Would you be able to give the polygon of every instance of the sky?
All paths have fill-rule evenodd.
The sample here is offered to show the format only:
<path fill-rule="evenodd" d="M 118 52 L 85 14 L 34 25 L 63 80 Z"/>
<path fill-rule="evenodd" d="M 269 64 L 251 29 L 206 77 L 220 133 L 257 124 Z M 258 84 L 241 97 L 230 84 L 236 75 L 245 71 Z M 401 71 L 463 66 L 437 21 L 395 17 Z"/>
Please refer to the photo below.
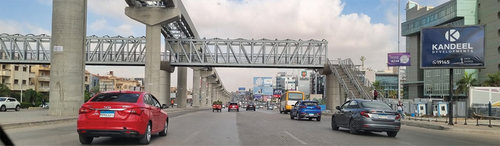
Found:
<path fill-rule="evenodd" d="M 321 40 L 326 39 L 328 43 L 328 58 L 333 59 L 340 58 L 344 59 L 351 58 L 355 64 L 361 64 L 360 57 L 366 56 L 365 67 L 380 70 L 386 69 L 387 53 L 398 52 L 397 36 L 398 14 L 398 0 L 182 0 L 200 37 L 205 38 L 244 38 L 249 39 L 254 38 L 307 40 L 312 39 Z M 0 10 L 0 33 L 17 34 L 51 34 L 52 0 L 3 0 Z M 113 36 L 130 36 L 139 37 L 145 35 L 145 26 L 129 18 L 124 14 L 124 10 L 127 5 L 124 0 L 87 0 L 87 36 L 93 35 L 102 36 L 106 35 Z M 277 72 L 283 71 L 297 74 L 300 70 L 282 69 L 230 68 L 216 68 L 227 91 L 235 91 L 239 87 L 251 88 L 253 77 L 275 77 Z M 91 73 L 103 75 L 110 71 L 114 71 L 114 75 L 121 77 L 144 77 L 144 67 L 90 66 L 85 67 Z M 411 0 L 423 6 L 436 6 L 449 0 Z M 405 6 L 408 0 L 401 0 L 400 7 L 401 22 L 405 22 Z M 177 85 L 177 71 L 171 74 L 171 84 L 173 88 Z M 192 70 L 188 68 L 188 89 L 192 88 Z M 405 51 L 405 38 L 401 37 L 400 48 L 401 53 Z"/>

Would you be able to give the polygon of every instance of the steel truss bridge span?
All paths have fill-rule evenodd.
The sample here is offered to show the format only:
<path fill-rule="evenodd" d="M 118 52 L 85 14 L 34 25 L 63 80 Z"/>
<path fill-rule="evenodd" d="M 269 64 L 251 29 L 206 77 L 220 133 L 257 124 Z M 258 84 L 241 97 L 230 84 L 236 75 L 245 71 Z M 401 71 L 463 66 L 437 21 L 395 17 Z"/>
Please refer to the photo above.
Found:
<path fill-rule="evenodd" d="M 327 50 L 328 42 L 325 40 L 320 41 L 316 40 L 293 40 L 289 39 L 283 40 L 272 40 L 264 39 L 256 40 L 234 39 L 224 39 L 214 38 L 212 39 L 166 39 L 166 48 L 169 53 L 169 59 L 172 66 L 187 66 L 220 67 L 243 67 L 266 68 L 323 68 L 327 60 Z"/>
<path fill-rule="evenodd" d="M 170 66 L 203 67 L 231 67 L 264 68 L 322 68 L 326 62 L 327 46 L 327 41 L 309 40 L 305 41 L 301 40 L 270 40 L 266 39 L 256 40 L 234 39 L 165 39 L 165 48 L 160 51 L 161 61 L 170 61 Z M 144 66 L 146 53 L 146 37 L 128 37 L 116 36 L 112 37 L 108 36 L 98 37 L 94 35 L 86 37 L 85 46 L 85 57 L 87 65 L 104 65 L 127 66 Z M 40 35 L 0 34 L 0 63 L 13 64 L 50 64 L 50 56 L 51 50 L 50 45 L 51 37 L 48 35 Z M 52 47 L 52 51 L 64 51 L 64 48 L 54 50 Z"/>
<path fill-rule="evenodd" d="M 132 36 L 128 37 L 116 36 L 112 37 L 108 36 L 98 37 L 93 35 L 87 37 L 85 43 L 85 54 L 86 64 L 89 65 L 115 65 L 122 66 L 120 65 L 135 66 L 144 66 L 145 58 L 145 51 L 146 37 L 134 37 Z M 15 35 L 4 34 L 0 34 L 0 63 L 23 64 L 50 64 L 50 59 L 51 47 L 50 49 L 51 37 L 48 35 L 43 34 L 41 35 L 34 35 L 30 34 L 26 35 L 14 34 Z M 162 58 L 167 60 L 167 53 L 162 52 Z M 64 45 L 63 47 L 52 51 L 64 51 Z"/>

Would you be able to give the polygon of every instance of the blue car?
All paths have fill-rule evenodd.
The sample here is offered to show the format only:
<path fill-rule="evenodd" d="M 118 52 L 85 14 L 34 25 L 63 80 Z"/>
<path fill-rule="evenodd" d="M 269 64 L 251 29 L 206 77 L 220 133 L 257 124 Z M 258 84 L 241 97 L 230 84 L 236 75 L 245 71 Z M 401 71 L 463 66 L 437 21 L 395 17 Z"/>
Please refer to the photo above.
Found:
<path fill-rule="evenodd" d="M 311 120 L 314 118 L 318 121 L 322 120 L 321 119 L 321 108 L 316 101 L 305 100 L 303 101 L 299 101 L 294 104 L 290 113 L 290 117 L 291 119 L 295 119 L 296 116 L 297 118 L 297 120 L 304 118 L 309 118 L 307 119 Z"/>

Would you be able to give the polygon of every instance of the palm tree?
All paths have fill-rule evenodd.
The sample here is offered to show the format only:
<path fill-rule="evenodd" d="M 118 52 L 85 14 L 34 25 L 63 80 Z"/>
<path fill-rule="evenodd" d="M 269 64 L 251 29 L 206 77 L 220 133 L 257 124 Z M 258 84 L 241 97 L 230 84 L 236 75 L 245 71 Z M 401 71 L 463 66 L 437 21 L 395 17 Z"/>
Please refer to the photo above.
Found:
<path fill-rule="evenodd" d="M 388 92 L 389 96 L 390 97 L 394 99 L 397 97 L 397 90 L 391 90 Z"/>
<path fill-rule="evenodd" d="M 469 87 L 474 86 L 472 85 L 477 85 L 478 82 L 476 78 L 473 77 L 473 75 L 477 72 L 474 72 L 470 74 L 466 72 L 465 72 L 461 79 L 456 83 L 458 87 L 456 93 L 465 93 L 467 96 Z"/>
<path fill-rule="evenodd" d="M 485 86 L 500 87 L 500 72 L 495 73 L 497 74 L 488 74 L 488 79 L 483 83 Z"/>
<path fill-rule="evenodd" d="M 373 89 L 378 91 L 382 89 L 381 85 L 381 81 L 379 80 L 375 80 L 377 81 L 373 82 L 372 86 L 375 88 Z"/>

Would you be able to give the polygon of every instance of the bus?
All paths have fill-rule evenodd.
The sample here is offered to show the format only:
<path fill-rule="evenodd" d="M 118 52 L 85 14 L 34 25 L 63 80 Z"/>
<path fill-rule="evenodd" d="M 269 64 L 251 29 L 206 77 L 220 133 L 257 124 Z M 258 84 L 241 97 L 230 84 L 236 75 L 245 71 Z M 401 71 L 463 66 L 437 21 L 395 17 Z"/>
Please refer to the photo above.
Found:
<path fill-rule="evenodd" d="M 290 112 L 292 108 L 292 104 L 293 106 L 297 101 L 304 100 L 305 100 L 305 97 L 304 92 L 296 91 L 288 91 L 284 93 L 283 93 L 280 98 L 279 103 L 280 104 L 279 109 L 280 113 L 288 114 L 288 112 Z"/>

